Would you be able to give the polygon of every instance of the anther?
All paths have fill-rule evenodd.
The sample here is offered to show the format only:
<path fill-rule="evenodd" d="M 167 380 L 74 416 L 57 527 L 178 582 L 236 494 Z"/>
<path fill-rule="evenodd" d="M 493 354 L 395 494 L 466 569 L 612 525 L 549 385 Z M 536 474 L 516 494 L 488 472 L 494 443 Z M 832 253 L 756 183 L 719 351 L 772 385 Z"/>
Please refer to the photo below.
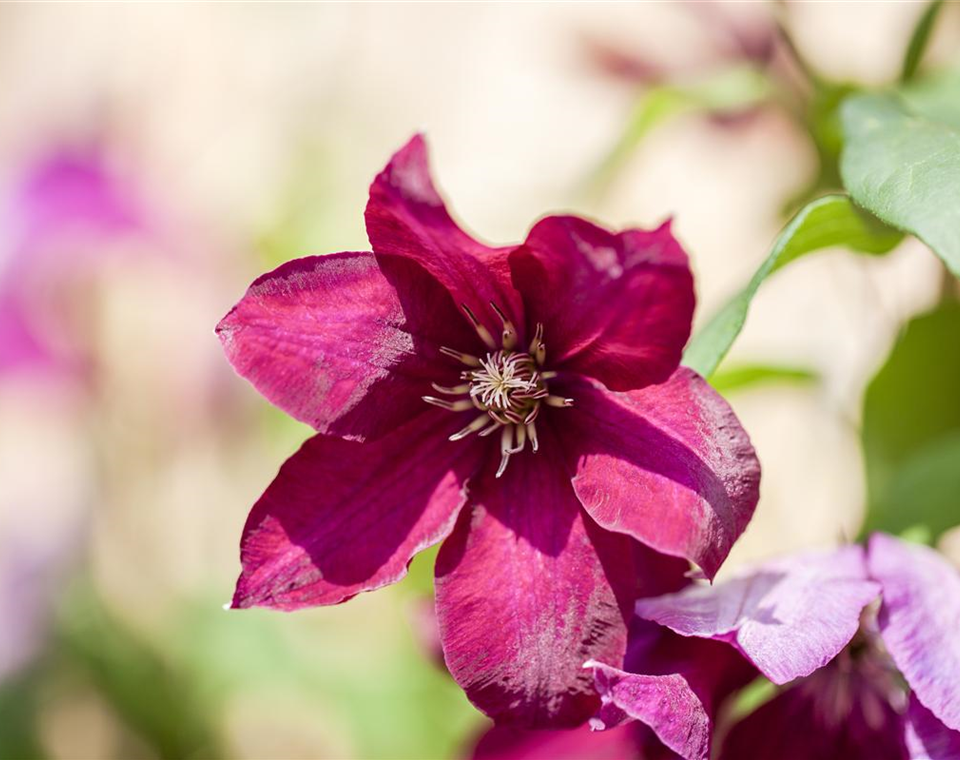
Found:
<path fill-rule="evenodd" d="M 549 371 L 540 373 L 540 377 L 545 381 L 555 379 L 559 373 L 555 371 Z"/>
<path fill-rule="evenodd" d="M 490 305 L 500 318 L 503 324 L 502 341 L 502 347 L 506 350 L 511 350 L 517 345 L 517 333 L 515 328 L 512 323 L 494 301 L 490 301 Z"/>
<path fill-rule="evenodd" d="M 447 347 L 442 347 L 438 350 L 443 354 L 457 360 L 470 367 L 477 367 L 481 366 L 480 360 L 475 356 L 457 351 Z"/>
<path fill-rule="evenodd" d="M 530 344 L 528 353 L 532 355 L 535 354 L 538 349 L 542 344 L 544 332 L 543 324 L 538 322 L 535 331 L 533 338 Z"/>
<path fill-rule="evenodd" d="M 484 414 L 476 418 L 467 426 L 449 437 L 449 441 L 458 441 L 466 437 L 472 433 L 477 432 L 487 424 L 489 420 L 488 416 Z"/>
<path fill-rule="evenodd" d="M 540 342 L 537 347 L 534 353 L 534 356 L 538 365 L 542 366 L 544 364 L 546 355 L 546 350 L 545 343 Z"/>
<path fill-rule="evenodd" d="M 546 397 L 545 402 L 548 405 L 554 407 L 568 407 L 573 406 L 574 400 L 570 398 L 566 398 L 551 394 Z"/>
<path fill-rule="evenodd" d="M 442 386 L 436 383 L 431 383 L 431 385 L 437 392 L 449 395 L 460 395 L 469 393 L 470 387 L 469 383 L 465 383 L 457 386 L 449 387 Z"/>
<path fill-rule="evenodd" d="M 449 411 L 464 411 L 473 408 L 473 402 L 469 399 L 462 399 L 454 402 L 430 396 L 422 396 L 423 401 Z"/>
<path fill-rule="evenodd" d="M 495 350 L 497 345 L 492 335 L 489 331 L 479 320 L 469 307 L 465 304 L 461 304 L 461 307 L 468 317 L 482 341 L 491 350 Z"/>

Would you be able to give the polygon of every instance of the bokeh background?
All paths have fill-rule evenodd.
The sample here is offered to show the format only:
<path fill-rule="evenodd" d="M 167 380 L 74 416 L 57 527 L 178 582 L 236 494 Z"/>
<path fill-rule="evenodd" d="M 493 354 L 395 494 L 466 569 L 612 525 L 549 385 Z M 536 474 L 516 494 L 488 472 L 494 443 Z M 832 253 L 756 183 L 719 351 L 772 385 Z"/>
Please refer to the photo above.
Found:
<path fill-rule="evenodd" d="M 500 243 L 520 240 L 537 217 L 560 209 L 591 216 L 612 227 L 655 225 L 671 214 L 697 274 L 699 325 L 748 279 L 798 200 L 836 181 L 820 171 L 822 151 L 797 113 L 811 71 L 832 81 L 877 85 L 893 80 L 921 3 L 671 3 L 631 4 L 3 4 L 0 13 L 0 758 L 443 758 L 460 756 L 485 724 L 442 669 L 430 620 L 431 555 L 415 559 L 410 576 L 396 586 L 337 607 L 290 614 L 223 610 L 239 568 L 238 541 L 247 510 L 309 430 L 269 407 L 225 362 L 212 329 L 256 275 L 294 256 L 367 248 L 362 216 L 368 184 L 393 151 L 420 129 L 429 137 L 435 175 L 457 216 L 481 238 Z M 943 267 L 925 247 L 910 238 L 888 257 L 865 257 L 838 250 L 809 257 L 763 286 L 740 339 L 716 379 L 754 439 L 764 467 L 761 507 L 722 573 L 755 559 L 802 547 L 835 544 L 859 534 L 866 497 L 860 434 L 863 394 L 909 318 L 934 306 L 944 293 Z M 960 5 L 944 9 L 924 65 L 947 65 L 960 40 Z M 746 371 L 759 365 L 779 367 L 766 379 Z M 778 38 L 777 24 L 788 30 L 796 52 Z"/>

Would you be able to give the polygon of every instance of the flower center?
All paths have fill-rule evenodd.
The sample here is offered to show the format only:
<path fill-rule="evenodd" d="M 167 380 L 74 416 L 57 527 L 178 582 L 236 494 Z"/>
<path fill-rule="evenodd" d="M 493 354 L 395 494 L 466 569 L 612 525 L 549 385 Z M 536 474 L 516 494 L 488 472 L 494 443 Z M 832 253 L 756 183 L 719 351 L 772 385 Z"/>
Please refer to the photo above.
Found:
<path fill-rule="evenodd" d="M 537 453 L 539 446 L 535 423 L 542 405 L 561 407 L 572 406 L 573 400 L 549 394 L 546 382 L 556 377 L 556 373 L 542 371 L 546 356 L 542 324 L 538 324 L 528 351 L 517 349 L 517 331 L 499 307 L 490 302 L 504 325 L 499 346 L 490 332 L 466 305 L 461 306 L 489 351 L 483 359 L 442 346 L 441 353 L 459 361 L 469 369 L 461 372 L 462 384 L 451 387 L 432 384 L 434 390 L 451 398 L 423 396 L 425 402 L 452 411 L 481 410 L 481 414 L 465 427 L 450 437 L 451 442 L 460 440 L 475 432 L 482 438 L 499 430 L 501 434 L 501 462 L 496 474 L 498 478 L 503 474 L 512 455 L 521 452 L 529 438 L 532 451 Z"/>

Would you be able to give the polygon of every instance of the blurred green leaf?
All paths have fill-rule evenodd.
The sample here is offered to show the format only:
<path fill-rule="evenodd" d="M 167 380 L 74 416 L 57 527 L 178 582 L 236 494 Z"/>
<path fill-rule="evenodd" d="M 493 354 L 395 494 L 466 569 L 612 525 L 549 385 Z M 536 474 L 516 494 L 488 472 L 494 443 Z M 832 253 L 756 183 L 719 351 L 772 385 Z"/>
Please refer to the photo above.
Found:
<path fill-rule="evenodd" d="M 898 538 L 906 542 L 923 545 L 934 545 L 933 536 L 931 530 L 925 526 L 921 525 L 913 525 L 897 534 Z"/>
<path fill-rule="evenodd" d="M 398 589 L 401 584 L 351 601 L 349 611 L 339 607 L 303 611 L 291 616 L 268 610 L 223 611 L 212 599 L 186 609 L 175 627 L 172 645 L 197 674 L 204 693 L 217 703 L 243 693 L 287 695 L 315 715 L 315 723 L 350 737 L 357 756 L 370 760 L 410 760 L 455 757 L 464 740 L 483 720 L 443 668 L 431 660 L 432 653 L 417 636 L 416 604 L 423 600 Z M 358 630 L 358 620 L 367 620 L 370 624 Z M 264 727 L 270 727 L 269 717 L 264 717 Z"/>
<path fill-rule="evenodd" d="M 810 202 L 791 220 L 777 238 L 770 253 L 743 290 L 727 303 L 690 341 L 684 354 L 683 363 L 708 378 L 713 374 L 743 328 L 751 301 L 762 283 L 769 275 L 808 253 L 834 246 L 843 246 L 860 252 L 874 254 L 886 253 L 898 244 L 902 236 L 856 208 L 845 195 L 830 195 Z"/>
<path fill-rule="evenodd" d="M 960 67 L 938 72 L 914 81 L 898 90 L 898 92 L 911 111 L 946 125 L 960 132 Z"/>
<path fill-rule="evenodd" d="M 41 760 L 47 756 L 37 732 L 36 717 L 37 698 L 35 673 L 31 670 L 0 684 L 0 760 Z"/>
<path fill-rule="evenodd" d="M 936 310 L 911 321 L 883 366 L 868 386 L 864 401 L 862 437 L 868 488 L 868 506 L 864 530 L 882 530 L 898 533 L 918 525 L 928 527 L 934 540 L 944 530 L 960 522 L 960 368 L 960 305 L 946 302 Z"/>
<path fill-rule="evenodd" d="M 841 172 L 846 188 L 855 202 L 895 228 L 914 234 L 939 255 L 954 274 L 960 274 L 960 131 L 930 117 L 910 111 L 903 100 L 892 94 L 855 95 L 842 106 L 845 144 L 841 160 Z"/>
<path fill-rule="evenodd" d="M 762 72 L 753 67 L 739 66 L 724 71 L 708 79 L 687 85 L 666 84 L 646 89 L 638 101 L 622 135 L 595 172 L 591 182 L 594 187 L 603 187 L 629 158 L 648 134 L 657 126 L 671 118 L 687 112 L 702 112 L 725 113 L 744 109 L 762 102 L 769 97 L 771 90 L 769 80 Z"/>
<path fill-rule="evenodd" d="M 804 368 L 771 365 L 751 364 L 746 364 L 718 370 L 711 375 L 709 381 L 713 388 L 722 394 L 754 387 L 760 385 L 776 384 L 807 385 L 815 383 L 820 379 L 818 373 Z"/>
<path fill-rule="evenodd" d="M 196 698 L 195 685 L 187 675 L 161 656 L 155 649 L 107 610 L 91 590 L 79 587 L 63 614 L 59 629 L 61 654 L 83 673 L 124 723 L 155 750 L 161 759 L 225 757 L 216 731 L 208 724 L 209 712 Z"/>
<path fill-rule="evenodd" d="M 810 83 L 812 89 L 803 112 L 798 115 L 798 120 L 809 136 L 818 157 L 817 175 L 801 190 L 789 199 L 785 206 L 785 214 L 792 215 L 811 201 L 828 193 L 836 193 L 842 189 L 839 164 L 843 141 L 843 133 L 839 107 L 847 97 L 859 90 L 859 86 L 851 83 L 828 81 L 819 76 L 812 76 Z"/>
<path fill-rule="evenodd" d="M 902 82 L 907 82 L 913 78 L 924 53 L 935 23 L 943 4 L 943 0 L 932 0 L 927 6 L 914 29 L 905 54 L 900 78 Z"/>
<path fill-rule="evenodd" d="M 934 441 L 914 454 L 896 471 L 869 510 L 865 530 L 883 530 L 897 535 L 909 530 L 922 530 L 925 541 L 933 544 L 942 533 L 960 524 L 960 429 Z"/>

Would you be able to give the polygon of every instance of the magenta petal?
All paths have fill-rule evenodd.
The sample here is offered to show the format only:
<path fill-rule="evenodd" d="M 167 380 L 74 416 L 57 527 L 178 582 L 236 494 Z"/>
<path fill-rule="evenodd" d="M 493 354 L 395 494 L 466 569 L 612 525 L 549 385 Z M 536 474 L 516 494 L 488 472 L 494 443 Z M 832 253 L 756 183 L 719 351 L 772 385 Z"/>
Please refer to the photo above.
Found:
<path fill-rule="evenodd" d="M 629 230 L 615 235 L 585 220 L 571 216 L 555 216 L 542 219 L 531 230 L 524 245 L 509 255 L 514 284 L 523 295 L 529 323 L 542 322 L 545 326 L 545 338 L 552 365 L 597 378 L 613 390 L 625 391 L 665 381 L 679 365 L 683 347 L 689 336 L 695 301 L 692 277 L 685 253 L 671 233 L 668 223 L 653 231 Z"/>
<path fill-rule="evenodd" d="M 499 319 L 490 306 L 491 300 L 507 312 L 519 328 L 523 330 L 523 311 L 519 295 L 511 284 L 507 262 L 509 248 L 495 249 L 478 242 L 458 227 L 449 214 L 431 179 L 424 138 L 418 134 L 396 153 L 371 185 L 369 201 L 365 213 L 368 237 L 375 253 L 406 257 L 420 264 L 445 286 L 458 305 L 465 304 L 492 330 L 500 325 Z"/>
<path fill-rule="evenodd" d="M 694 372 L 682 367 L 664 383 L 628 393 L 612 393 L 598 384 L 579 379 L 569 382 L 562 392 L 574 399 L 574 407 L 562 411 L 571 455 L 577 455 L 574 489 L 590 515 L 605 529 L 628 534 L 662 553 L 686 558 L 696 563 L 712 578 L 752 516 L 758 497 L 760 467 L 748 437 L 727 403 Z"/>
<path fill-rule="evenodd" d="M 637 615 L 659 623 L 682 635 L 716 639 L 733 644 L 773 682 L 782 684 L 798 677 L 808 675 L 831 661 L 858 631 L 861 611 L 879 595 L 879 585 L 866 578 L 863 551 L 860 546 L 848 546 L 831 553 L 809 554 L 768 563 L 750 573 L 713 587 L 695 586 L 674 594 L 637 601 Z"/>
<path fill-rule="evenodd" d="M 556 456 L 556 441 L 541 439 L 541 452 L 515 455 L 501 480 L 482 479 L 471 493 L 471 511 L 464 510 L 455 530 L 442 547 L 436 564 L 438 620 L 448 669 L 476 706 L 499 723 L 512 723 L 525 728 L 574 726 L 590 717 L 599 705 L 591 674 L 581 666 L 592 658 L 620 664 L 626 645 L 626 622 L 636 583 L 631 539 L 601 530 L 583 513 Z"/>
<path fill-rule="evenodd" d="M 232 366 L 274 404 L 319 431 L 355 439 L 376 438 L 429 409 L 420 396 L 430 392 L 430 383 L 456 380 L 456 373 L 437 351 L 442 344 L 460 345 L 467 336 L 447 294 L 418 266 L 396 258 L 381 263 L 370 253 L 342 253 L 292 261 L 255 281 L 244 297 L 218 325 L 217 333 Z"/>
<path fill-rule="evenodd" d="M 957 760 L 960 756 L 960 732 L 949 729 L 935 716 L 919 702 L 915 695 L 911 695 L 905 723 L 905 741 L 910 754 L 910 760 Z"/>
<path fill-rule="evenodd" d="M 442 540 L 451 530 L 465 498 L 464 483 L 476 468 L 482 449 L 468 442 L 451 443 L 445 438 L 459 423 L 440 410 L 425 413 L 399 430 L 374 442 L 358 443 L 320 434 L 310 439 L 286 463 L 248 516 L 241 543 L 242 570 L 233 600 L 233 607 L 265 606 L 290 610 L 308 606 L 334 604 L 401 579 L 406 573 L 407 565 L 415 553 Z"/>
<path fill-rule="evenodd" d="M 868 559 L 870 575 L 882 585 L 883 601 L 879 616 L 880 634 L 891 656 L 921 703 L 951 729 L 960 731 L 960 573 L 934 551 L 926 547 L 909 544 L 883 534 L 875 534 L 869 542 Z"/>
<path fill-rule="evenodd" d="M 640 757 L 638 737 L 632 726 L 601 732 L 592 731 L 586 726 L 570 730 L 554 730 L 525 731 L 505 726 L 498 726 L 490 729 L 482 736 L 473 751 L 471 760 L 636 760 Z"/>
<path fill-rule="evenodd" d="M 629 649 L 623 670 L 598 663 L 591 663 L 604 706 L 592 723 L 606 729 L 617 726 L 625 720 L 637 720 L 649 727 L 661 743 L 686 760 L 705 760 L 710 756 L 714 717 L 721 704 L 728 696 L 754 679 L 757 673 L 734 649 L 718 642 L 681 637 L 653 623 L 636 619 L 631 624 Z"/>

